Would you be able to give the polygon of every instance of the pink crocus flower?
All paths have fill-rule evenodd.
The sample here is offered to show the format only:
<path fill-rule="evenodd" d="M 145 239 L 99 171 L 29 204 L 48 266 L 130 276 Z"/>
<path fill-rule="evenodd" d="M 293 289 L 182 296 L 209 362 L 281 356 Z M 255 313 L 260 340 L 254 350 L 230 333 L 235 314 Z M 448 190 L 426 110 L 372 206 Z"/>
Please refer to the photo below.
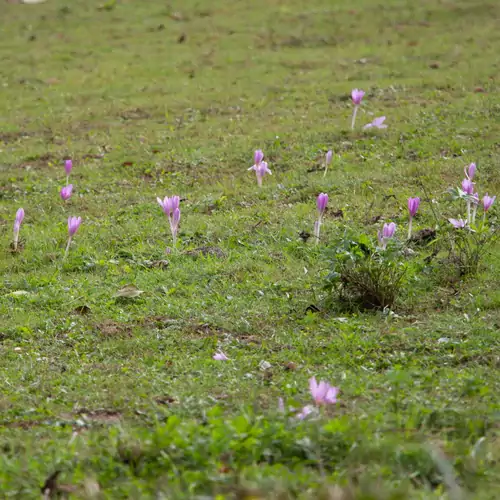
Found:
<path fill-rule="evenodd" d="M 475 175 L 476 169 L 476 164 L 474 163 L 472 163 L 468 166 L 464 167 L 464 170 L 466 178 L 472 181 Z"/>
<path fill-rule="evenodd" d="M 373 128 L 383 129 L 387 128 L 387 125 L 383 123 L 386 119 L 386 117 L 385 116 L 381 116 L 376 118 L 371 122 L 367 124 L 362 128 L 366 129 Z"/>
<path fill-rule="evenodd" d="M 394 235 L 396 228 L 396 224 L 393 222 L 389 223 L 385 223 L 382 230 L 378 232 L 378 239 L 380 247 L 385 250 L 387 246 L 388 240 L 392 238 Z"/>
<path fill-rule="evenodd" d="M 328 202 L 328 194 L 324 193 L 320 193 L 317 198 L 317 202 L 318 218 L 315 223 L 314 228 L 314 232 L 316 239 L 316 243 L 319 244 L 320 233 L 320 229 L 322 221 L 322 218 L 326 209 Z"/>
<path fill-rule="evenodd" d="M 13 245 L 14 251 L 17 251 L 19 237 L 20 227 L 24 218 L 25 214 L 24 210 L 23 208 L 19 208 L 16 213 L 16 215 L 14 223 L 14 230 Z"/>
<path fill-rule="evenodd" d="M 75 235 L 78 230 L 80 226 L 82 221 L 81 217 L 74 217 L 70 216 L 68 219 L 68 235 L 69 235 L 67 244 L 63 260 L 67 257 L 72 240 L 73 236 Z"/>
<path fill-rule="evenodd" d="M 340 390 L 336 387 L 331 386 L 328 382 L 323 381 L 317 382 L 315 377 L 312 377 L 309 381 L 309 386 L 311 394 L 317 406 L 318 405 L 329 404 L 333 404 L 337 402 L 337 396 Z"/>
<path fill-rule="evenodd" d="M 63 201 L 67 201 L 71 196 L 73 188 L 73 185 L 71 184 L 62 188 L 60 192 L 60 195 Z"/>
<path fill-rule="evenodd" d="M 256 174 L 258 185 L 260 187 L 262 187 L 262 182 L 265 175 L 268 174 L 272 175 L 272 173 L 268 166 L 267 162 L 263 161 L 259 161 L 261 162 L 255 164 L 247 170 L 253 170 L 257 173 Z"/>
<path fill-rule="evenodd" d="M 462 219 L 457 219 L 449 218 L 448 221 L 456 228 L 463 228 L 467 225 L 467 221 Z"/>
<path fill-rule="evenodd" d="M 162 208 L 165 214 L 168 218 L 172 236 L 173 241 L 173 245 L 175 248 L 179 224 L 181 215 L 179 206 L 180 204 L 180 196 L 173 196 L 170 198 L 166 196 L 163 201 L 158 196 L 157 201 Z"/>
<path fill-rule="evenodd" d="M 219 361 L 226 361 L 230 359 L 221 351 L 218 351 L 213 355 L 213 359 Z"/>
<path fill-rule="evenodd" d="M 356 117 L 358 109 L 365 94 L 365 92 L 361 90 L 357 89 L 353 89 L 351 93 L 352 101 L 354 105 L 353 113 L 352 116 L 351 129 L 354 130 Z"/>
<path fill-rule="evenodd" d="M 482 200 L 482 204 L 483 206 L 484 212 L 487 212 L 491 206 L 492 206 L 496 199 L 496 196 L 491 197 L 486 194 L 485 195 Z"/>
<path fill-rule="evenodd" d="M 413 218 L 417 212 L 420 204 L 420 200 L 419 196 L 414 198 L 409 198 L 408 200 L 409 220 L 408 239 L 410 239 L 411 238 Z"/>
<path fill-rule="evenodd" d="M 325 166 L 324 177 L 325 177 L 329 166 L 332 160 L 333 156 L 333 152 L 334 151 L 330 150 L 326 153 L 325 158 Z"/>

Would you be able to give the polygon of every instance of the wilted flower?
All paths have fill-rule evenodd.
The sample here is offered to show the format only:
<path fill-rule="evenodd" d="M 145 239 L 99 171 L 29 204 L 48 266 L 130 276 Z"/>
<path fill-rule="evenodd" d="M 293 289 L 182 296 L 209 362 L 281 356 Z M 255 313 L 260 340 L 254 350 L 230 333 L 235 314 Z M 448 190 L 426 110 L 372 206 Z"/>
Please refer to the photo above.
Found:
<path fill-rule="evenodd" d="M 327 382 L 323 381 L 317 382 L 315 377 L 312 377 L 309 381 L 309 386 L 311 394 L 314 400 L 317 405 L 328 404 L 333 404 L 337 402 L 337 397 L 339 390 L 337 387 L 333 387 Z"/>
<path fill-rule="evenodd" d="M 230 359 L 221 351 L 217 351 L 213 356 L 213 359 L 215 360 L 222 361 L 226 361 Z"/>
<path fill-rule="evenodd" d="M 474 163 L 472 163 L 468 166 L 464 167 L 464 170 L 466 178 L 470 180 L 473 180 L 476 170 L 476 164 Z"/>
<path fill-rule="evenodd" d="M 393 222 L 389 223 L 385 223 L 382 230 L 378 232 L 378 238 L 379 244 L 382 249 L 386 249 L 387 244 L 389 239 L 391 239 L 394 235 L 396 228 L 396 224 Z"/>
<path fill-rule="evenodd" d="M 24 209 L 23 208 L 19 208 L 16 213 L 16 215 L 14 223 L 14 229 L 13 234 L 14 232 L 13 243 L 13 247 L 15 251 L 17 250 L 18 242 L 19 237 L 20 227 L 25 215 Z"/>
<path fill-rule="evenodd" d="M 333 152 L 334 151 L 330 150 L 326 153 L 325 158 L 325 167 L 324 176 L 326 176 L 327 170 L 332 160 L 333 156 Z"/>
<path fill-rule="evenodd" d="M 303 420 L 311 414 L 315 412 L 315 408 L 309 405 L 305 406 L 304 406 L 300 412 L 296 414 L 296 418 L 300 419 L 298 420 Z"/>
<path fill-rule="evenodd" d="M 467 221 L 462 219 L 457 219 L 449 218 L 448 221 L 456 228 L 463 228 L 467 225 Z"/>
<path fill-rule="evenodd" d="M 67 257 L 73 236 L 75 235 L 78 230 L 80 226 L 82 221 L 81 217 L 71 217 L 71 215 L 68 219 L 68 233 L 69 235 L 65 253 L 63 260 Z"/>
<path fill-rule="evenodd" d="M 168 218 L 172 236 L 173 240 L 173 246 L 175 247 L 178 230 L 180 219 L 180 196 L 173 196 L 170 198 L 166 196 L 163 201 L 158 196 L 157 201 L 162 208 L 164 212 Z"/>
<path fill-rule="evenodd" d="M 352 101 L 354 105 L 354 109 L 353 110 L 351 126 L 352 130 L 354 130 L 357 112 L 362 100 L 365 93 L 364 91 L 357 89 L 353 89 L 351 93 Z"/>
<path fill-rule="evenodd" d="M 385 116 L 381 116 L 381 117 L 376 118 L 371 122 L 367 124 L 362 128 L 366 129 L 373 128 L 383 129 L 387 128 L 387 125 L 383 124 L 386 118 Z"/>
<path fill-rule="evenodd" d="M 328 201 L 328 195 L 325 193 L 320 193 L 317 198 L 317 202 L 318 218 L 315 222 L 314 228 L 314 232 L 316 239 L 316 243 L 319 243 L 320 230 L 322 218 L 324 214 Z"/>
<path fill-rule="evenodd" d="M 408 201 L 408 208 L 410 217 L 409 221 L 408 238 L 409 239 L 411 238 L 413 218 L 417 212 L 420 204 L 420 200 L 419 196 L 414 198 L 409 198 Z"/>
<path fill-rule="evenodd" d="M 74 185 L 70 184 L 62 188 L 60 192 L 60 195 L 63 201 L 65 201 L 69 199 L 71 197 L 73 186 Z"/>
<path fill-rule="evenodd" d="M 272 175 L 272 173 L 268 166 L 267 162 L 263 161 L 259 161 L 261 162 L 255 164 L 247 170 L 254 170 L 256 173 L 258 185 L 260 187 L 262 186 L 262 182 L 263 178 L 266 174 L 268 174 Z"/>
<path fill-rule="evenodd" d="M 496 198 L 496 196 L 491 197 L 486 194 L 485 195 L 482 200 L 483 208 L 486 213 L 493 204 Z"/>

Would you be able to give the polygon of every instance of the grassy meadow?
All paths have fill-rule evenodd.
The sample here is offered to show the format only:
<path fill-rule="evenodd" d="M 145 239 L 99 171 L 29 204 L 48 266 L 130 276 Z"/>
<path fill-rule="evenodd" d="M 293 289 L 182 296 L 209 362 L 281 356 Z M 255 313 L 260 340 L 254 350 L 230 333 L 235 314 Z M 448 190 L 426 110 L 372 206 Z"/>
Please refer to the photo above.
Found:
<path fill-rule="evenodd" d="M 500 499 L 500 245 L 488 245 L 476 273 L 458 274 L 445 249 L 456 233 L 446 219 L 465 217 L 465 205 L 446 192 L 462 183 L 464 167 L 475 161 L 479 195 L 500 193 L 500 30 L 500 4 L 492 0 L 182 0 L 49 0 L 37 5 L 0 3 L 0 498 L 151 499 L 295 499 Z M 357 238 L 375 245 L 383 223 L 397 223 L 395 240 L 404 248 L 408 223 L 407 198 L 417 196 L 423 200 L 413 222 L 414 232 L 435 230 L 435 239 L 398 254 L 408 274 L 391 308 L 347 307 L 329 286 L 338 246 Z M 296 412 L 312 403 L 308 380 L 313 376 L 340 388 L 337 404 L 323 406 L 301 421 Z M 169 223 L 155 198 L 179 195 L 181 215 L 177 246 L 173 249 Z M 272 172 L 259 188 L 251 168 L 255 149 L 262 149 Z M 330 195 L 318 245 L 312 236 L 318 193 Z M 71 199 L 62 202 L 58 192 L 66 183 L 64 161 L 73 159 Z M 65 261 L 68 216 L 83 217 Z M 11 246 L 16 209 L 25 209 L 17 252 Z M 353 131 L 351 89 L 366 91 Z M 386 116 L 387 130 L 362 128 L 377 116 Z M 497 226 L 498 205 L 488 211 L 488 224 Z M 323 162 L 329 148 L 335 153 L 325 176 Z M 212 359 L 220 349 L 230 360 Z"/>

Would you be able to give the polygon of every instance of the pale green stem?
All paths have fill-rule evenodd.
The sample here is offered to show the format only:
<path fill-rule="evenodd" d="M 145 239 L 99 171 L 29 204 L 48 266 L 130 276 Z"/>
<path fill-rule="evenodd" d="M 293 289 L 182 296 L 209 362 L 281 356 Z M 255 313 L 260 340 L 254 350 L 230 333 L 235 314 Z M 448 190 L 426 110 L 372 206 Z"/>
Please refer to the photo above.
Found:
<path fill-rule="evenodd" d="M 325 159 L 325 164 L 324 177 L 326 177 L 327 172 L 328 168 L 328 164 L 326 160 Z"/>
<path fill-rule="evenodd" d="M 69 175 L 67 175 L 66 178 L 66 185 L 69 185 Z"/>
<path fill-rule="evenodd" d="M 354 130 L 355 126 L 356 117 L 358 109 L 358 106 L 356 105 L 355 104 L 353 112 L 352 117 L 351 129 Z"/>
<path fill-rule="evenodd" d="M 320 240 L 320 235 L 321 219 L 321 215 L 316 222 L 315 225 L 315 230 L 316 244 L 319 244 Z"/>
<path fill-rule="evenodd" d="M 477 209 L 477 204 L 475 204 L 473 209 L 472 218 L 472 223 L 475 224 Z"/>
<path fill-rule="evenodd" d="M 72 239 L 71 235 L 68 239 L 68 242 L 66 247 L 65 252 L 63 259 L 63 261 L 67 258 L 69 251 L 72 240 Z"/>
<path fill-rule="evenodd" d="M 19 231 L 14 231 L 14 238 L 13 243 L 14 251 L 18 251 L 17 250 L 18 245 Z"/>
<path fill-rule="evenodd" d="M 467 200 L 467 220 L 470 225 L 471 219 L 471 206 L 470 200 Z"/>
<path fill-rule="evenodd" d="M 411 238 L 412 230 L 412 225 L 413 217 L 410 216 L 409 222 L 408 233 L 408 240 L 412 239 Z"/>

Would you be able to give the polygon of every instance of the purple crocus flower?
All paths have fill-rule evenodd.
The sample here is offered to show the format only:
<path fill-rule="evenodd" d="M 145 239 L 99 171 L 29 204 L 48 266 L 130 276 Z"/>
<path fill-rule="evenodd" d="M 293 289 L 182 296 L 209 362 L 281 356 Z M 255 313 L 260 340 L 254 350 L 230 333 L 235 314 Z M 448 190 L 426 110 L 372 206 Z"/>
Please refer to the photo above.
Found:
<path fill-rule="evenodd" d="M 324 193 L 320 193 L 317 198 L 317 207 L 320 218 L 322 217 L 324 213 L 328 203 L 328 194 Z"/>
<path fill-rule="evenodd" d="M 74 217 L 70 216 L 68 219 L 68 235 L 69 235 L 65 253 L 63 259 L 63 260 L 66 259 L 67 255 L 68 255 L 73 236 L 75 235 L 78 230 L 80 226 L 82 221 L 81 217 Z"/>
<path fill-rule="evenodd" d="M 471 163 L 468 167 L 464 167 L 464 170 L 466 178 L 472 181 L 475 175 L 476 169 L 476 165 L 475 163 Z"/>
<path fill-rule="evenodd" d="M 264 154 L 262 150 L 259 149 L 254 152 L 254 163 L 255 165 L 259 165 L 262 161 L 264 157 Z"/>
<path fill-rule="evenodd" d="M 17 251 L 19 237 L 20 227 L 24 218 L 25 214 L 24 210 L 23 208 L 19 208 L 16 213 L 16 215 L 14 223 L 14 230 L 13 245 L 14 251 Z"/>
<path fill-rule="evenodd" d="M 82 221 L 81 217 L 71 217 L 71 215 L 68 219 L 68 227 L 69 237 L 71 238 L 75 235 L 78 230 L 80 226 Z"/>
<path fill-rule="evenodd" d="M 409 220 L 408 239 L 410 239 L 411 238 L 413 218 L 417 212 L 420 204 L 420 200 L 419 196 L 414 198 L 409 198 L 408 201 L 408 208 L 410 217 Z"/>
<path fill-rule="evenodd" d="M 63 201 L 65 201 L 69 199 L 71 197 L 73 186 L 74 185 L 70 184 L 62 188 L 60 192 L 60 195 Z"/>
<path fill-rule="evenodd" d="M 213 359 L 215 360 L 222 361 L 226 361 L 230 359 L 221 351 L 217 351 L 213 356 Z"/>
<path fill-rule="evenodd" d="M 317 406 L 318 405 L 329 404 L 333 404 L 337 402 L 337 397 L 339 390 L 337 387 L 333 387 L 327 382 L 323 381 L 317 382 L 315 377 L 312 377 L 309 381 L 309 386 L 311 394 Z"/>
<path fill-rule="evenodd" d="M 485 195 L 482 200 L 482 201 L 484 212 L 487 212 L 489 209 L 493 204 L 495 202 L 496 196 L 491 197 L 486 194 Z"/>
<path fill-rule="evenodd" d="M 387 125 L 383 123 L 386 119 L 386 117 L 385 116 L 381 116 L 376 118 L 371 122 L 367 124 L 362 128 L 366 129 L 373 128 L 383 129 L 387 128 Z"/>
<path fill-rule="evenodd" d="M 468 178 L 462 180 L 462 190 L 468 195 L 472 195 L 474 190 L 474 183 Z"/>
<path fill-rule="evenodd" d="M 261 162 L 255 164 L 247 170 L 254 170 L 256 173 L 258 185 L 260 187 L 262 187 L 262 183 L 263 177 L 267 174 L 273 175 L 272 174 L 272 173 L 268 166 L 267 162 L 263 161 L 259 161 Z"/>
<path fill-rule="evenodd" d="M 388 240 L 392 238 L 394 235 L 396 228 L 396 224 L 393 222 L 389 223 L 385 223 L 382 230 L 378 232 L 378 239 L 380 247 L 385 250 L 387 246 Z"/>
<path fill-rule="evenodd" d="M 179 224 L 180 218 L 180 196 L 173 196 L 170 198 L 166 196 L 163 201 L 158 196 L 157 201 L 162 208 L 165 214 L 168 218 L 172 236 L 173 240 L 173 246 L 175 247 Z"/>
<path fill-rule="evenodd" d="M 456 228 L 463 228 L 467 225 L 467 221 L 462 219 L 457 219 L 449 218 L 448 221 Z"/>
<path fill-rule="evenodd" d="M 365 94 L 366 93 L 362 90 L 357 89 L 353 89 L 351 93 L 352 101 L 355 106 L 359 106 Z"/>
<path fill-rule="evenodd" d="M 316 244 L 320 243 L 319 242 L 321 222 L 326 208 L 328 203 L 328 195 L 325 193 L 320 193 L 317 198 L 317 202 L 318 218 L 315 222 L 314 227 L 314 232 L 316 239 Z"/>

